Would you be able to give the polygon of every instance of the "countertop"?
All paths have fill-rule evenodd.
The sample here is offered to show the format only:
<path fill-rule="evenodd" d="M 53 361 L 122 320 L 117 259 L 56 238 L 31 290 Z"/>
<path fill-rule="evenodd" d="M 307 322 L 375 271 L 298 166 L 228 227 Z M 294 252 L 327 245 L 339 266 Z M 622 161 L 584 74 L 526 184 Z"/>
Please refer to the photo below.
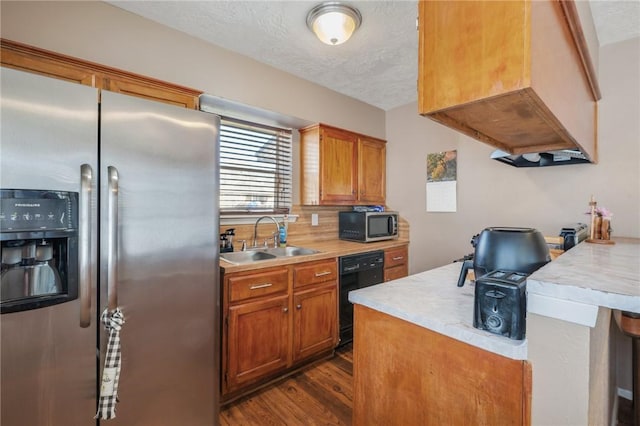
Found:
<path fill-rule="evenodd" d="M 531 275 L 527 281 L 527 292 L 531 294 L 608 308 L 640 313 L 640 239 L 632 238 L 614 238 L 615 245 L 607 245 L 582 242 Z"/>
<path fill-rule="evenodd" d="M 474 328 L 473 323 L 474 284 L 468 280 L 462 288 L 456 286 L 462 263 L 453 263 L 448 265 L 386 283 L 349 292 L 349 300 L 353 303 L 360 304 L 392 316 L 429 329 L 452 338 L 512 359 L 527 359 L 527 347 L 526 340 L 517 341 Z"/>
<path fill-rule="evenodd" d="M 312 240 L 289 241 L 287 245 L 317 250 L 320 252 L 315 254 L 289 257 L 280 257 L 276 259 L 272 259 L 242 264 L 237 264 L 229 263 L 220 257 L 220 267 L 227 273 L 246 271 L 309 261 L 321 260 L 325 259 L 378 250 L 383 250 L 391 248 L 400 247 L 409 243 L 408 239 L 398 239 L 367 243 L 361 243 L 335 239 L 322 241 Z"/>
<path fill-rule="evenodd" d="M 536 313 L 546 310 L 552 314 L 554 310 L 562 310 L 572 306 L 593 308 L 588 314 L 592 316 L 600 306 L 640 313 L 640 239 L 617 238 L 614 245 L 602 245 L 583 242 L 532 274 L 527 281 L 528 309 L 531 313 L 532 298 L 537 305 Z M 512 359 L 527 359 L 527 340 L 518 341 L 476 329 L 472 324 L 473 317 L 474 285 L 468 281 L 463 288 L 455 286 L 462 264 L 454 263 L 442 267 L 386 283 L 350 292 L 349 299 L 352 303 L 357 303 L 472 345 Z M 554 304 L 559 300 L 568 302 L 564 304 Z M 565 312 L 559 312 L 559 319 Z"/>

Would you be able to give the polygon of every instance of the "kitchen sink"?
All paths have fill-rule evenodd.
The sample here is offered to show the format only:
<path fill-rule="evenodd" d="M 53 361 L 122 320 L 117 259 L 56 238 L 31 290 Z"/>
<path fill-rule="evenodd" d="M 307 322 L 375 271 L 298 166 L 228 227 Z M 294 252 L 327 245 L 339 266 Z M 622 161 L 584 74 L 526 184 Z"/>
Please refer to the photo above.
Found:
<path fill-rule="evenodd" d="M 320 252 L 317 250 L 292 246 L 288 246 L 286 247 L 250 249 L 246 251 L 223 253 L 220 254 L 221 259 L 225 260 L 230 263 L 237 264 L 241 264 L 250 263 L 258 261 L 271 260 L 281 257 L 289 257 L 314 254 Z"/>
<path fill-rule="evenodd" d="M 266 260 L 271 260 L 276 258 L 276 256 L 272 254 L 267 253 L 263 251 L 253 250 L 255 251 L 245 251 L 237 252 L 221 253 L 220 256 L 223 259 L 231 263 L 236 264 L 250 263 L 251 262 Z"/>
<path fill-rule="evenodd" d="M 266 253 L 281 257 L 285 257 L 305 255 L 309 255 L 319 253 L 318 250 L 304 248 L 292 246 L 288 246 L 286 247 L 282 247 L 265 249 Z"/>

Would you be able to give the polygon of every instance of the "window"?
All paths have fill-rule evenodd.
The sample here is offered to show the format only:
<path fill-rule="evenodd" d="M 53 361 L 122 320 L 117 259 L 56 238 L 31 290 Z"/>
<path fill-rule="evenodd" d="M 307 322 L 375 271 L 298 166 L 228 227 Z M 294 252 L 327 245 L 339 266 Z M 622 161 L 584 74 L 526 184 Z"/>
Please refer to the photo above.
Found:
<path fill-rule="evenodd" d="M 253 212 L 288 213 L 291 204 L 292 180 L 291 129 L 284 129 L 223 117 L 221 121 L 220 142 L 220 204 L 221 214 L 230 213 L 249 213 Z"/>

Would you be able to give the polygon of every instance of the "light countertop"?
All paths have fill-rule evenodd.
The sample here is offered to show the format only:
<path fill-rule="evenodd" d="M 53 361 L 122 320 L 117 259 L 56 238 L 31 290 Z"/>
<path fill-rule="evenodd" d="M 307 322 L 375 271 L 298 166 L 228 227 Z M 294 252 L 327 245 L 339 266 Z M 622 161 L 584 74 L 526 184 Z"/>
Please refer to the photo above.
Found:
<path fill-rule="evenodd" d="M 527 281 L 527 292 L 532 294 L 591 305 L 633 312 L 640 312 L 640 239 L 624 238 L 614 238 L 615 245 L 594 244 L 583 242 L 561 255 L 555 260 L 532 274 Z"/>
<path fill-rule="evenodd" d="M 278 257 L 278 258 L 242 264 L 236 264 L 228 262 L 221 258 L 219 263 L 221 268 L 227 273 L 239 272 L 285 265 L 309 261 L 313 261 L 339 257 L 354 254 L 399 247 L 409 244 L 409 241 L 405 239 L 395 239 L 377 242 L 363 243 L 334 239 L 325 241 L 311 240 L 301 240 L 289 241 L 287 245 L 319 250 L 316 254 L 287 257 Z"/>
<path fill-rule="evenodd" d="M 579 314 L 587 308 L 585 316 L 597 314 L 598 307 L 604 307 L 640 313 L 640 239 L 617 238 L 615 245 L 604 245 L 581 243 L 531 275 L 527 281 L 528 303 L 535 301 L 537 314 L 549 312 L 554 316 L 554 310 L 575 309 Z M 455 339 L 512 359 L 527 359 L 527 340 L 517 341 L 474 328 L 472 324 L 473 318 L 474 286 L 468 280 L 462 288 L 455 286 L 461 267 L 461 263 L 453 263 L 445 266 L 386 283 L 349 292 L 350 301 L 432 330 Z M 558 312 L 559 319 L 565 312 Z"/>
<path fill-rule="evenodd" d="M 389 282 L 349 292 L 349 300 L 353 303 L 360 304 L 392 316 L 429 329 L 452 338 L 512 359 L 527 359 L 526 340 L 518 341 L 477 329 L 473 327 L 473 307 L 475 286 L 468 280 L 462 288 L 456 286 L 462 263 L 453 263 L 445 266 Z"/>

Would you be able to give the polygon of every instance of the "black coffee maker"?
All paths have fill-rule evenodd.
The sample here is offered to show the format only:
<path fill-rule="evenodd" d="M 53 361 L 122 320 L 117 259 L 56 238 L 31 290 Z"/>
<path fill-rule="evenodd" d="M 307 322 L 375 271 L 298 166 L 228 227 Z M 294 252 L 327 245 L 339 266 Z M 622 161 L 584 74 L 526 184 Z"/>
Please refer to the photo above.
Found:
<path fill-rule="evenodd" d="M 463 287 L 469 269 L 473 268 L 476 279 L 493 271 L 499 270 L 531 274 L 551 260 L 550 254 L 543 235 L 535 229 L 529 228 L 505 227 L 489 227 L 473 237 L 471 243 L 475 249 L 472 258 L 464 261 L 458 281 L 458 286 Z"/>

